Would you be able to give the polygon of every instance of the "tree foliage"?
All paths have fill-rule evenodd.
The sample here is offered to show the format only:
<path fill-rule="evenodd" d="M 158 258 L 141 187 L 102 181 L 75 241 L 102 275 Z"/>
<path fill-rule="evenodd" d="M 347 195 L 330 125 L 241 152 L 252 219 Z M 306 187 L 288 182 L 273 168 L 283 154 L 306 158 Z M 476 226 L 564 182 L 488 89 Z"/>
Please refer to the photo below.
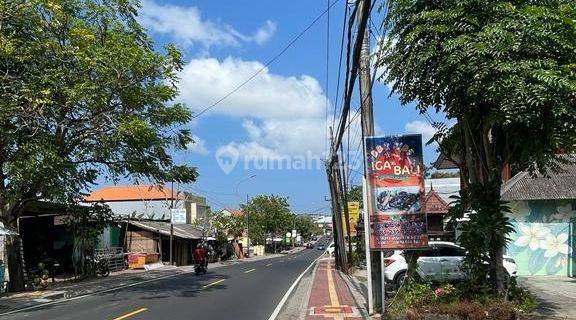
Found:
<path fill-rule="evenodd" d="M 49 0 L 19 1 L 2 1 L 0 20 L 1 28 L 0 39 L 0 87 L 2 98 L 0 102 L 0 165 L 2 178 L 0 200 L 3 209 L 29 198 L 39 198 L 63 201 L 73 201 L 101 175 L 113 178 L 130 177 L 136 180 L 149 179 L 159 183 L 171 179 L 183 182 L 194 180 L 196 173 L 193 168 L 175 165 L 169 152 L 173 149 L 183 149 L 191 140 L 190 132 L 183 127 L 191 118 L 190 111 L 183 105 L 170 103 L 177 95 L 177 72 L 182 68 L 181 53 L 172 46 L 167 46 L 163 54 L 154 51 L 153 44 L 136 20 L 135 14 L 137 7 L 135 1 Z"/>
<path fill-rule="evenodd" d="M 355 201 L 360 203 L 360 207 L 364 206 L 363 205 L 363 189 L 361 185 L 353 185 L 347 193 L 347 200 L 350 201 Z"/>
<path fill-rule="evenodd" d="M 458 153 L 462 174 L 469 184 L 471 209 L 500 223 L 492 232 L 501 234 L 487 238 L 492 264 L 494 287 L 498 292 L 503 292 L 501 262 L 507 231 L 503 210 L 488 210 L 488 204 L 500 208 L 501 171 L 506 165 L 543 171 L 549 168 L 556 168 L 559 152 L 572 153 L 576 145 L 576 22 L 576 2 L 567 0 L 519 0 L 513 1 L 445 0 L 389 0 L 383 8 L 386 15 L 383 27 L 388 37 L 381 49 L 381 58 L 378 64 L 386 69 L 385 80 L 392 84 L 402 103 L 416 103 L 417 108 L 423 112 L 433 109 L 444 112 L 448 118 L 457 120 L 457 125 L 451 128 L 439 124 L 435 138 L 448 156 Z M 483 216 L 478 222 L 477 228 L 482 226 Z"/>
<path fill-rule="evenodd" d="M 273 195 L 260 195 L 251 199 L 248 203 L 241 206 L 243 213 L 243 218 L 245 225 L 249 226 L 249 230 L 251 241 L 256 244 L 265 244 L 266 237 L 275 237 L 283 234 L 292 229 L 293 216 L 289 208 L 287 198 Z"/>
<path fill-rule="evenodd" d="M 301 235 L 304 240 L 310 240 L 312 236 L 317 235 L 321 233 L 321 229 L 314 221 L 310 216 L 296 214 L 293 218 L 295 220 L 294 224 L 298 234 Z"/>
<path fill-rule="evenodd" d="M 154 51 L 154 45 L 136 19 L 138 4 L 136 0 L 14 0 L 0 2 L 0 128 L 0 217 L 8 228 L 15 228 L 20 209 L 27 201 L 40 199 L 74 204 L 95 183 L 97 178 L 145 180 L 160 184 L 166 181 L 189 182 L 194 180 L 197 174 L 194 168 L 174 163 L 171 154 L 174 150 L 183 149 L 191 141 L 191 134 L 185 126 L 191 118 L 191 112 L 183 105 L 171 102 L 177 95 L 177 73 L 182 67 L 181 53 L 173 46 L 167 45 L 162 53 Z M 17 259 L 9 263 L 12 269 Z M 11 271 L 11 276 L 19 273 Z"/>
<path fill-rule="evenodd" d="M 554 154 L 558 151 L 572 152 L 576 142 L 576 2 L 567 0 L 528 0 L 506 1 L 452 0 L 431 1 L 411 0 L 392 0 L 387 2 L 385 28 L 389 33 L 389 41 L 384 47 L 380 65 L 387 68 L 386 80 L 391 83 L 403 103 L 416 102 L 418 109 L 424 111 L 433 108 L 444 111 L 449 118 L 456 119 L 472 127 L 465 130 L 489 136 L 489 144 L 505 163 L 513 163 L 523 168 L 537 166 L 544 169 L 555 160 Z"/>

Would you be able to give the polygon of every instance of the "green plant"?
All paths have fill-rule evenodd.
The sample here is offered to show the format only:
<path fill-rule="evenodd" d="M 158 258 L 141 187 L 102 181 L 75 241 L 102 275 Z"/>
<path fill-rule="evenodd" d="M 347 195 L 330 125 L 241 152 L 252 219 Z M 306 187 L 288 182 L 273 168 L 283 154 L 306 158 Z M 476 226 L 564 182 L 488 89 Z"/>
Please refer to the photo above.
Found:
<path fill-rule="evenodd" d="M 414 280 L 415 279 L 407 278 L 390 304 L 389 307 L 390 312 L 394 314 L 400 313 L 410 308 L 429 304 L 435 301 L 436 297 L 434 294 L 430 285 L 426 283 L 421 283 Z"/>
<path fill-rule="evenodd" d="M 37 264 L 38 270 L 38 274 L 34 276 L 33 281 L 33 285 L 35 290 L 43 290 L 47 289 L 48 285 L 49 275 L 49 271 L 45 268 L 45 264 L 41 262 Z"/>

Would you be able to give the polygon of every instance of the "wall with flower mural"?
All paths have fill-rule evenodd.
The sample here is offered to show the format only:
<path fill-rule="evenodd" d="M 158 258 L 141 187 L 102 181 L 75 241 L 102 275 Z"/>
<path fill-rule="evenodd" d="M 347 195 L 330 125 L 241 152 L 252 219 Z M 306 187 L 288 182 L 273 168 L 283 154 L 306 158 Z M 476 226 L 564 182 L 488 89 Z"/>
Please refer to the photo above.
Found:
<path fill-rule="evenodd" d="M 576 201 L 558 200 L 539 200 L 537 201 L 513 201 L 509 203 L 512 212 L 508 215 L 516 230 L 511 236 L 511 241 L 507 249 L 507 254 L 516 260 L 518 267 L 518 275 L 557 275 L 576 276 L 576 271 L 572 253 L 576 239 L 573 234 L 576 220 Z"/>

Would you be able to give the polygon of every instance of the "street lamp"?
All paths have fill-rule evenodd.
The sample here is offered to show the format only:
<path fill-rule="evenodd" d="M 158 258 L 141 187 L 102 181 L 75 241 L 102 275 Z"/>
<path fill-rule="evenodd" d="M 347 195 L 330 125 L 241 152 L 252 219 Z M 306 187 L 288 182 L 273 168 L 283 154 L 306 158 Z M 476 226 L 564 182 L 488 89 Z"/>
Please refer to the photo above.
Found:
<path fill-rule="evenodd" d="M 249 228 L 249 216 L 248 212 L 245 212 L 246 218 L 246 241 L 247 253 L 249 256 L 250 252 L 249 249 L 250 249 Z M 239 199 L 239 185 L 243 182 L 252 178 L 256 177 L 256 174 L 252 174 L 241 179 L 236 183 L 235 192 L 236 195 Z M 246 196 L 246 204 L 248 204 L 249 198 L 247 193 Z"/>

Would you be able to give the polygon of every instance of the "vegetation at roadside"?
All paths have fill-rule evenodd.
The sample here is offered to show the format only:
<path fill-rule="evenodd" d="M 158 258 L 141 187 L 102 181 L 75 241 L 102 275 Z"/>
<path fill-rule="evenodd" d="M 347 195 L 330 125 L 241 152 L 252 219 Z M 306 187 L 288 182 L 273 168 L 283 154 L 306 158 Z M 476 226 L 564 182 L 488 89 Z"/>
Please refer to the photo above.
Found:
<path fill-rule="evenodd" d="M 531 312 L 537 305 L 535 298 L 529 291 L 516 286 L 515 281 L 512 281 L 504 299 L 487 291 L 471 291 L 469 283 L 464 282 L 457 284 L 435 284 L 407 279 L 400 289 L 387 305 L 388 317 L 392 319 L 398 318 L 407 319 L 424 319 L 432 315 L 450 316 L 454 319 L 463 319 L 478 320 L 482 319 L 503 320 L 513 319 L 519 315 Z"/>

